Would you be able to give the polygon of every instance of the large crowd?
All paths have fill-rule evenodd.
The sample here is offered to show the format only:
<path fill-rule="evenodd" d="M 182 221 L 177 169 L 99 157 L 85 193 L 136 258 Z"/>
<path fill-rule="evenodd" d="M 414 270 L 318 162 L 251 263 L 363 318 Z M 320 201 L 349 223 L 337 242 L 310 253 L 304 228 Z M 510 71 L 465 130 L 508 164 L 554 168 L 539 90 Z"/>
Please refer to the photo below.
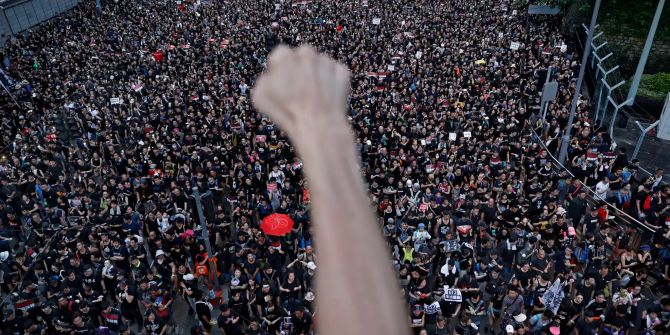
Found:
<path fill-rule="evenodd" d="M 310 189 L 303 176 L 302 163 L 283 132 L 251 107 L 249 95 L 270 51 L 279 44 L 308 44 L 346 64 L 353 74 L 348 116 L 354 129 L 364 177 L 396 270 L 399 290 L 407 306 L 407 321 L 414 334 L 667 334 L 670 330 L 670 247 L 670 188 L 661 182 L 662 170 L 648 179 L 638 172 L 639 161 L 628 162 L 625 150 L 613 148 L 607 134 L 592 125 L 586 96 L 578 106 L 565 170 L 551 160 L 566 129 L 580 58 L 575 45 L 561 33 L 559 16 L 530 16 L 514 1 L 430 0 L 284 1 L 174 1 L 104 1 L 100 12 L 91 1 L 8 42 L 0 53 L 3 71 L 18 82 L 0 97 L 2 116 L 0 174 L 0 282 L 2 293 L 1 334 L 167 334 L 171 332 L 312 335 L 318 322 L 313 277 L 319 266 L 318 245 L 313 242 L 310 215 Z M 271 213 L 289 214 L 295 222 L 292 232 L 282 237 L 264 235 L 258 224 Z M 559 82 L 558 98 L 548 105 L 545 120 L 539 98 L 548 68 L 550 79 Z M 198 191 L 213 253 L 207 254 L 193 191 Z M 176 321 L 178 305 L 189 312 L 189 326 Z"/>

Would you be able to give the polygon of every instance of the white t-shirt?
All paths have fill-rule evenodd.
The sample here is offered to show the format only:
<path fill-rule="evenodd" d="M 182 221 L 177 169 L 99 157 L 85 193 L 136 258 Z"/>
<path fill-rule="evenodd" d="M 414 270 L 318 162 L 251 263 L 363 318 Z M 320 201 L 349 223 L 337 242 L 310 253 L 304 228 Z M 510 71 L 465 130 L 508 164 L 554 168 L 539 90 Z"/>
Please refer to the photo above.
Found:
<path fill-rule="evenodd" d="M 606 183 L 602 181 L 600 181 L 596 186 L 596 197 L 597 197 L 602 200 L 606 200 L 607 194 L 609 190 L 609 183 Z"/>

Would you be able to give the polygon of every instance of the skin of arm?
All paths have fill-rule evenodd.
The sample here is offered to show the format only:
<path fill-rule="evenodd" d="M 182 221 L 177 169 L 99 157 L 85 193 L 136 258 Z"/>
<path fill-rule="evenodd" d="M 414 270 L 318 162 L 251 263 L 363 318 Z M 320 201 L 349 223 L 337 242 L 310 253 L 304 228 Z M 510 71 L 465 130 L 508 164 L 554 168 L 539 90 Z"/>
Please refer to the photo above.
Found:
<path fill-rule="evenodd" d="M 351 129 L 345 116 L 346 100 L 350 90 L 348 69 L 327 57 L 316 53 L 311 47 L 304 46 L 295 51 L 282 47 L 275 48 L 268 61 L 268 68 L 251 93 L 255 107 L 272 118 L 292 139 L 303 160 L 312 198 L 315 239 L 319 246 L 319 270 L 316 274 L 320 333 L 327 335 L 342 334 L 408 334 L 408 329 L 397 292 L 389 256 L 377 228 L 360 173 Z"/>

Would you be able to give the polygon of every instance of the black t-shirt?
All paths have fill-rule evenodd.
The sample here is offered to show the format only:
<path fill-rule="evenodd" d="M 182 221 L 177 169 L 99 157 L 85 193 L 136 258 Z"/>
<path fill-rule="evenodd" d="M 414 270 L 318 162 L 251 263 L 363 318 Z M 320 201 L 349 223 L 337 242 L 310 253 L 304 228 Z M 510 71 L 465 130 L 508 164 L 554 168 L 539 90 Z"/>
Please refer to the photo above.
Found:
<path fill-rule="evenodd" d="M 195 305 L 196 305 L 196 312 L 200 320 L 202 321 L 203 317 L 207 317 L 207 321 L 212 319 L 210 308 L 208 303 L 202 301 L 198 301 Z"/>
<path fill-rule="evenodd" d="M 93 324 L 89 322 L 85 322 L 81 327 L 75 326 L 77 325 L 73 326 L 73 328 L 74 334 L 81 335 L 94 335 L 95 333 L 95 328 Z"/>
<path fill-rule="evenodd" d="M 244 335 L 242 330 L 241 325 L 242 320 L 239 318 L 235 321 L 236 317 L 232 315 L 226 316 L 221 314 L 217 319 L 217 323 L 221 329 L 225 332 L 226 335 Z"/>
<path fill-rule="evenodd" d="M 593 312 L 595 317 L 601 316 L 599 315 L 604 315 L 608 304 L 606 300 L 602 301 L 604 302 L 599 303 L 595 300 L 593 300 L 586 306 L 586 310 L 589 310 Z"/>
<path fill-rule="evenodd" d="M 459 322 L 456 326 L 454 330 L 455 334 L 462 335 L 472 335 L 477 334 L 478 331 L 476 330 L 470 325 L 463 324 Z"/>
<path fill-rule="evenodd" d="M 302 318 L 292 317 L 292 321 L 294 326 L 294 330 L 297 334 L 301 334 L 302 333 L 307 334 L 311 326 L 312 322 L 312 317 L 310 313 L 306 312 L 304 312 Z"/>
<path fill-rule="evenodd" d="M 150 321 L 145 321 L 144 328 L 145 330 L 145 334 L 152 335 L 160 335 L 165 325 L 163 321 L 159 318 L 155 318 L 153 321 L 149 322 Z"/>

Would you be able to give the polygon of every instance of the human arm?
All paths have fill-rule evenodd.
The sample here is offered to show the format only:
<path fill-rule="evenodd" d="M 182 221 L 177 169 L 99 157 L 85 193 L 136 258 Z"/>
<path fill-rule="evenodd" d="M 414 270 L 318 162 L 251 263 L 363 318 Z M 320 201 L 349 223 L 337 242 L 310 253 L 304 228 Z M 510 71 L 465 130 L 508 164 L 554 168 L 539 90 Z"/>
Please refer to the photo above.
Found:
<path fill-rule="evenodd" d="M 345 116 L 346 97 L 349 92 L 349 73 L 345 68 L 326 57 L 317 55 L 312 48 L 304 47 L 295 52 L 280 46 L 270 56 L 267 73 L 261 77 L 252 93 L 254 105 L 262 112 L 271 116 L 291 137 L 303 160 L 312 195 L 315 235 L 320 251 L 320 266 L 317 275 L 317 304 L 320 311 L 320 329 L 323 334 L 407 334 L 407 325 L 403 323 L 402 303 L 397 295 L 389 258 L 377 229 L 372 211 L 366 205 L 368 201 L 359 169 L 352 135 Z M 359 300 L 361 304 L 350 304 Z"/>

